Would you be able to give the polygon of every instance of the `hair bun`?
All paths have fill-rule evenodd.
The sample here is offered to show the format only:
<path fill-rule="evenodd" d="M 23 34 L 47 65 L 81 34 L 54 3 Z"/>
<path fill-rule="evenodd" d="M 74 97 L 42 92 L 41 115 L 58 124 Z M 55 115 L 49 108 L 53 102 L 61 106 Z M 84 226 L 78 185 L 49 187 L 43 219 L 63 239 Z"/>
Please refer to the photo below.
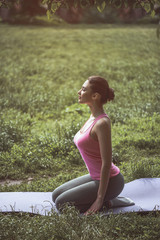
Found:
<path fill-rule="evenodd" d="M 114 89 L 110 88 L 109 87 L 108 95 L 108 99 L 106 100 L 110 101 L 113 100 L 115 96 L 114 91 Z"/>
<path fill-rule="evenodd" d="M 114 94 L 114 90 L 111 88 L 110 88 L 108 83 L 107 80 L 99 76 L 90 76 L 88 79 L 89 82 L 91 86 L 92 92 L 95 93 L 97 92 L 98 93 L 101 95 L 101 99 L 100 99 L 102 104 L 108 103 L 106 102 L 109 101 L 113 100 L 115 95 Z"/>

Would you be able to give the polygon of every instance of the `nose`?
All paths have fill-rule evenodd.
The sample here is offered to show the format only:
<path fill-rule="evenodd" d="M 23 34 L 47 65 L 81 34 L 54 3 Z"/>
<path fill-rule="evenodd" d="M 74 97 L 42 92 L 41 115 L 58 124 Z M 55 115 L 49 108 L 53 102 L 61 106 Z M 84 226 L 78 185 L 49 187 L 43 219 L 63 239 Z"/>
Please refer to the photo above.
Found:
<path fill-rule="evenodd" d="M 81 92 L 81 88 L 78 92 L 78 94 L 79 96 Z"/>

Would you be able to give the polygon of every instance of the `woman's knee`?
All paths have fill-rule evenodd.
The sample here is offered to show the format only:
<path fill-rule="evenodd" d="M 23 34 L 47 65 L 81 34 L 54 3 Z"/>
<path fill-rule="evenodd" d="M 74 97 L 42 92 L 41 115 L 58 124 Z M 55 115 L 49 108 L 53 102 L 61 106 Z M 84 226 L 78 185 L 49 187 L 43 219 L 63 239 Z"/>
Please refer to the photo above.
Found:
<path fill-rule="evenodd" d="M 75 204 L 66 199 L 64 195 L 66 194 L 62 194 L 58 196 L 55 201 L 56 208 L 60 211 L 62 211 L 62 210 L 65 206 L 66 205 L 70 205 Z"/>
<path fill-rule="evenodd" d="M 66 183 L 64 184 L 63 184 L 56 188 L 52 193 L 52 198 L 53 202 L 55 202 L 58 196 L 62 194 L 62 193 L 66 191 L 66 186 L 65 188 Z"/>
<path fill-rule="evenodd" d="M 55 202 L 57 198 L 60 194 L 58 187 L 57 189 L 55 189 L 52 193 L 52 198 L 53 202 Z"/>
<path fill-rule="evenodd" d="M 52 193 L 52 200 L 54 203 L 56 199 L 55 192 L 54 190 Z"/>
<path fill-rule="evenodd" d="M 60 199 L 57 198 L 59 197 L 57 197 L 54 202 L 55 202 L 56 207 L 59 211 L 61 208 L 62 203 L 61 203 Z M 53 193 L 52 195 L 52 199 L 55 199 L 53 197 Z"/>
<path fill-rule="evenodd" d="M 66 191 L 62 192 L 60 187 L 56 188 L 52 193 L 52 199 L 56 206 L 59 211 L 65 203 L 69 202 L 68 199 L 69 195 L 70 196 L 69 192 L 70 194 L 70 191 Z"/>
<path fill-rule="evenodd" d="M 53 202 L 55 202 L 58 196 L 65 192 L 81 185 L 89 182 L 92 181 L 92 180 L 89 174 L 82 176 L 71 180 L 61 185 L 54 190 L 52 194 L 52 198 Z"/>

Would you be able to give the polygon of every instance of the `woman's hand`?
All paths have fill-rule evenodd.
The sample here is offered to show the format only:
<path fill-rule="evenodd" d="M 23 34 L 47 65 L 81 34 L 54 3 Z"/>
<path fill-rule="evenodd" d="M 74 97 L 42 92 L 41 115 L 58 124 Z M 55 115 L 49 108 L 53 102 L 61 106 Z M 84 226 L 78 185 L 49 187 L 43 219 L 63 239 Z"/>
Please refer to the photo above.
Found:
<path fill-rule="evenodd" d="M 98 212 L 101 208 L 103 204 L 103 199 L 99 198 L 97 198 L 93 204 L 92 203 L 91 207 L 83 214 L 87 216 L 88 215 L 94 214 L 94 213 Z"/>

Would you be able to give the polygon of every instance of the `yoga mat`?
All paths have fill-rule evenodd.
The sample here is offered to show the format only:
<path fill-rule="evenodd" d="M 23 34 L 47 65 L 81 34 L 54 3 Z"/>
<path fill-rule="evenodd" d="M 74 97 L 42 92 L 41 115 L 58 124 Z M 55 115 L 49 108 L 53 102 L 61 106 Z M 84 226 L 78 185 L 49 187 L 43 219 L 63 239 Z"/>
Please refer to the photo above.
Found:
<path fill-rule="evenodd" d="M 124 188 L 122 192 L 119 196 L 131 198 L 134 202 L 136 204 L 132 206 L 122 207 L 118 207 L 110 209 L 103 214 L 110 214 L 111 212 L 114 214 L 132 212 L 141 212 L 156 211 L 160 211 L 160 178 L 141 178 L 125 184 Z M 24 212 L 43 215 L 50 215 L 50 213 L 54 211 L 58 212 L 55 205 L 52 201 L 52 192 L 0 192 L 0 212 Z"/>
<path fill-rule="evenodd" d="M 156 211 L 160 211 L 160 178 L 143 178 L 132 181 L 126 184 L 123 190 L 119 196 L 123 197 L 127 197 L 133 200 L 135 204 L 136 205 L 124 207 L 119 207 L 111 209 L 110 211 L 116 214 L 122 212 L 122 213 L 129 212 L 143 212 Z"/>

